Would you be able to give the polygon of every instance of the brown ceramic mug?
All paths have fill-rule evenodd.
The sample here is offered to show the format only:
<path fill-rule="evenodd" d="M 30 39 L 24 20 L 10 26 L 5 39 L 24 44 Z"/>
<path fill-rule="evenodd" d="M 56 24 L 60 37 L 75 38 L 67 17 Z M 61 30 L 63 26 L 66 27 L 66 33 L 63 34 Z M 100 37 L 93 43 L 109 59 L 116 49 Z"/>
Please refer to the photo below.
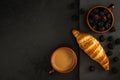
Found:
<path fill-rule="evenodd" d="M 114 5 L 112 3 L 109 7 L 101 6 L 96 6 L 92 8 L 88 11 L 86 19 L 88 20 L 86 20 L 88 25 L 91 30 L 97 33 L 102 34 L 109 31 L 113 26 L 114 24 L 114 16 L 112 10 L 113 7 L 114 9 Z M 104 31 L 99 31 L 93 28 L 94 27 L 90 24 L 89 19 L 90 13 L 94 10 L 99 8 L 102 8 L 107 10 L 110 14 L 112 18 L 111 20 L 112 20 L 111 24 L 108 29 L 102 30 Z"/>
<path fill-rule="evenodd" d="M 57 48 L 52 54 L 51 57 L 50 61 L 51 59 L 51 64 L 53 68 L 53 69 L 49 71 L 49 74 L 54 73 L 52 72 L 56 71 L 60 73 L 68 73 L 72 71 L 74 71 L 72 70 L 76 67 L 77 63 L 77 58 L 76 54 L 71 48 L 65 47 L 59 47 L 61 48 Z"/>

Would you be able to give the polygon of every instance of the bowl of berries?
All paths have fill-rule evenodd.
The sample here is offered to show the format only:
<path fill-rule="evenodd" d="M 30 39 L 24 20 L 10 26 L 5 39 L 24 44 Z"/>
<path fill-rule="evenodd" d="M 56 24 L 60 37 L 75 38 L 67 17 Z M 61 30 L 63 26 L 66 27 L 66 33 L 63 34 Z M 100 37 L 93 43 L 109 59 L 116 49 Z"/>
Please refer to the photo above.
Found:
<path fill-rule="evenodd" d="M 87 23 L 90 29 L 95 32 L 101 34 L 102 34 L 109 31 L 113 26 L 114 24 L 114 16 L 112 10 L 114 8 L 114 4 L 110 4 L 109 7 L 103 6 L 96 6 L 90 9 L 87 14 Z"/>

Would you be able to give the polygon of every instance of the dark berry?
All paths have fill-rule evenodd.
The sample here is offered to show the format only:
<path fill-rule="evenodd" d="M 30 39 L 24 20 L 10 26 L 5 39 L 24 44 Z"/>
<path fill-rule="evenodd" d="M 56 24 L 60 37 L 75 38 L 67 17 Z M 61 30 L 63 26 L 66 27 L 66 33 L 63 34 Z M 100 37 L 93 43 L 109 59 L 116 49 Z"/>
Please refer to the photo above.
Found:
<path fill-rule="evenodd" d="M 109 41 L 113 41 L 114 39 L 114 37 L 113 36 L 109 36 L 107 40 Z"/>
<path fill-rule="evenodd" d="M 113 52 L 109 50 L 105 53 L 109 56 L 110 56 L 114 53 Z"/>
<path fill-rule="evenodd" d="M 110 32 L 115 32 L 116 31 L 115 27 L 112 27 L 110 30 Z"/>
<path fill-rule="evenodd" d="M 104 16 L 104 12 L 100 12 L 100 16 Z"/>
<path fill-rule="evenodd" d="M 119 72 L 117 68 L 113 67 L 111 70 L 112 73 L 118 73 Z"/>
<path fill-rule="evenodd" d="M 110 19 L 112 18 L 111 14 L 107 14 L 107 18 Z"/>
<path fill-rule="evenodd" d="M 89 69 L 89 71 L 95 71 L 95 67 L 94 66 L 90 66 Z"/>
<path fill-rule="evenodd" d="M 97 26 L 96 25 L 91 26 L 94 27 L 92 28 L 96 30 L 97 28 Z"/>
<path fill-rule="evenodd" d="M 119 58 L 118 57 L 114 57 L 113 60 L 115 62 L 119 61 Z"/>
<path fill-rule="evenodd" d="M 94 16 L 96 21 L 97 20 L 99 19 L 99 15 L 97 14 Z"/>
<path fill-rule="evenodd" d="M 79 20 L 79 16 L 77 15 L 72 15 L 72 20 L 76 21 Z"/>
<path fill-rule="evenodd" d="M 120 44 L 120 38 L 118 38 L 115 40 L 115 44 Z"/>
<path fill-rule="evenodd" d="M 106 22 L 105 27 L 107 30 L 110 26 L 110 24 L 108 23 L 107 24 Z"/>
<path fill-rule="evenodd" d="M 102 42 L 106 39 L 105 38 L 102 34 L 100 37 L 99 35 L 99 41 Z"/>
<path fill-rule="evenodd" d="M 106 16 L 103 16 L 102 19 L 105 23 L 107 20 Z"/>
<path fill-rule="evenodd" d="M 99 26 L 97 30 L 100 31 L 104 31 L 105 29 L 102 25 L 100 28 Z"/>
<path fill-rule="evenodd" d="M 107 46 L 109 49 L 113 49 L 114 47 L 115 46 L 111 43 L 108 43 Z"/>
<path fill-rule="evenodd" d="M 100 27 L 102 27 L 104 24 L 104 22 L 99 22 L 98 25 Z"/>
<path fill-rule="evenodd" d="M 95 9 L 94 8 L 93 13 L 97 14 L 95 13 L 99 13 L 99 9 Z"/>
<path fill-rule="evenodd" d="M 81 16 L 82 15 L 85 14 L 85 9 L 81 8 L 80 11 Z"/>
<path fill-rule="evenodd" d="M 108 12 L 109 11 L 105 9 L 103 10 L 104 14 L 107 14 Z"/>

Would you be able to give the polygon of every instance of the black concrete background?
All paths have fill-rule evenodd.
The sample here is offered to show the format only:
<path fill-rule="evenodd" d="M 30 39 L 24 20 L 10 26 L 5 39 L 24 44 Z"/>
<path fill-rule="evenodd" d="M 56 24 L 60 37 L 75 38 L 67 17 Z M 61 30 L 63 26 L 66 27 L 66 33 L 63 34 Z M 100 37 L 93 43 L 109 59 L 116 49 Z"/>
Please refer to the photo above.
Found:
<path fill-rule="evenodd" d="M 119 71 L 120 69 L 120 61 L 116 62 L 114 62 L 112 61 L 113 57 L 117 56 L 118 57 L 120 58 L 120 46 L 115 46 L 115 48 L 111 51 L 113 51 L 113 55 L 109 57 L 110 63 L 110 71 L 104 71 L 104 70 L 100 65 L 93 61 L 81 50 L 80 51 L 80 61 L 79 72 L 80 72 L 79 76 L 79 80 L 120 80 L 120 72 L 119 72 L 116 74 L 111 73 L 111 68 L 114 67 L 118 69 Z M 116 31 L 112 33 L 108 32 L 103 35 L 106 37 L 106 38 L 111 35 L 115 38 L 114 39 L 118 38 L 119 37 L 120 39 L 119 33 L 120 35 L 120 0 L 80 0 L 80 4 L 79 7 L 85 9 L 86 13 L 84 15 L 80 15 L 80 23 L 79 21 L 80 26 L 81 27 L 79 27 L 81 31 L 86 32 L 87 32 L 93 35 L 98 39 L 99 35 L 100 34 L 97 34 L 91 31 L 88 27 L 86 23 L 86 15 L 89 9 L 95 6 L 99 5 L 108 6 L 112 3 L 116 4 L 115 5 L 115 9 L 114 7 L 113 11 L 115 19 L 115 23 L 114 26 L 116 29 Z M 89 66 L 92 66 L 90 65 L 95 66 L 95 71 L 91 72 L 88 70 Z M 106 44 L 109 42 L 104 41 L 106 42 L 101 43 L 103 46 L 105 50 L 105 51 L 109 51 L 108 50 L 106 46 Z"/>
<path fill-rule="evenodd" d="M 77 8 L 72 9 L 68 6 L 72 3 L 77 2 L 74 0 L 0 0 L 0 80 L 78 80 L 79 76 L 78 65 L 74 71 L 68 74 L 60 74 L 56 72 L 51 75 L 48 74 L 48 70 L 52 69 L 49 62 L 51 53 L 58 47 L 63 46 L 67 46 L 72 48 L 77 53 L 78 53 L 78 49 L 76 45 L 75 40 L 71 32 L 72 29 L 77 27 L 78 26 L 78 22 L 74 21 L 71 20 L 71 16 L 77 13 Z"/>

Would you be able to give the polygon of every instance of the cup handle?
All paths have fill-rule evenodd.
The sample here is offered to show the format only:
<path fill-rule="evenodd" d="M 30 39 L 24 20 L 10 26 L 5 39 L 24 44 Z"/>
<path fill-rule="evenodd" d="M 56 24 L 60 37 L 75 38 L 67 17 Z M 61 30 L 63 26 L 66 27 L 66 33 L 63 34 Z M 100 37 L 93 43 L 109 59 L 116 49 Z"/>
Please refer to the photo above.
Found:
<path fill-rule="evenodd" d="M 111 10 L 114 8 L 114 4 L 111 4 L 107 7 Z"/>
<path fill-rule="evenodd" d="M 55 72 L 54 69 L 50 70 L 49 73 L 50 75 L 54 73 Z"/>

